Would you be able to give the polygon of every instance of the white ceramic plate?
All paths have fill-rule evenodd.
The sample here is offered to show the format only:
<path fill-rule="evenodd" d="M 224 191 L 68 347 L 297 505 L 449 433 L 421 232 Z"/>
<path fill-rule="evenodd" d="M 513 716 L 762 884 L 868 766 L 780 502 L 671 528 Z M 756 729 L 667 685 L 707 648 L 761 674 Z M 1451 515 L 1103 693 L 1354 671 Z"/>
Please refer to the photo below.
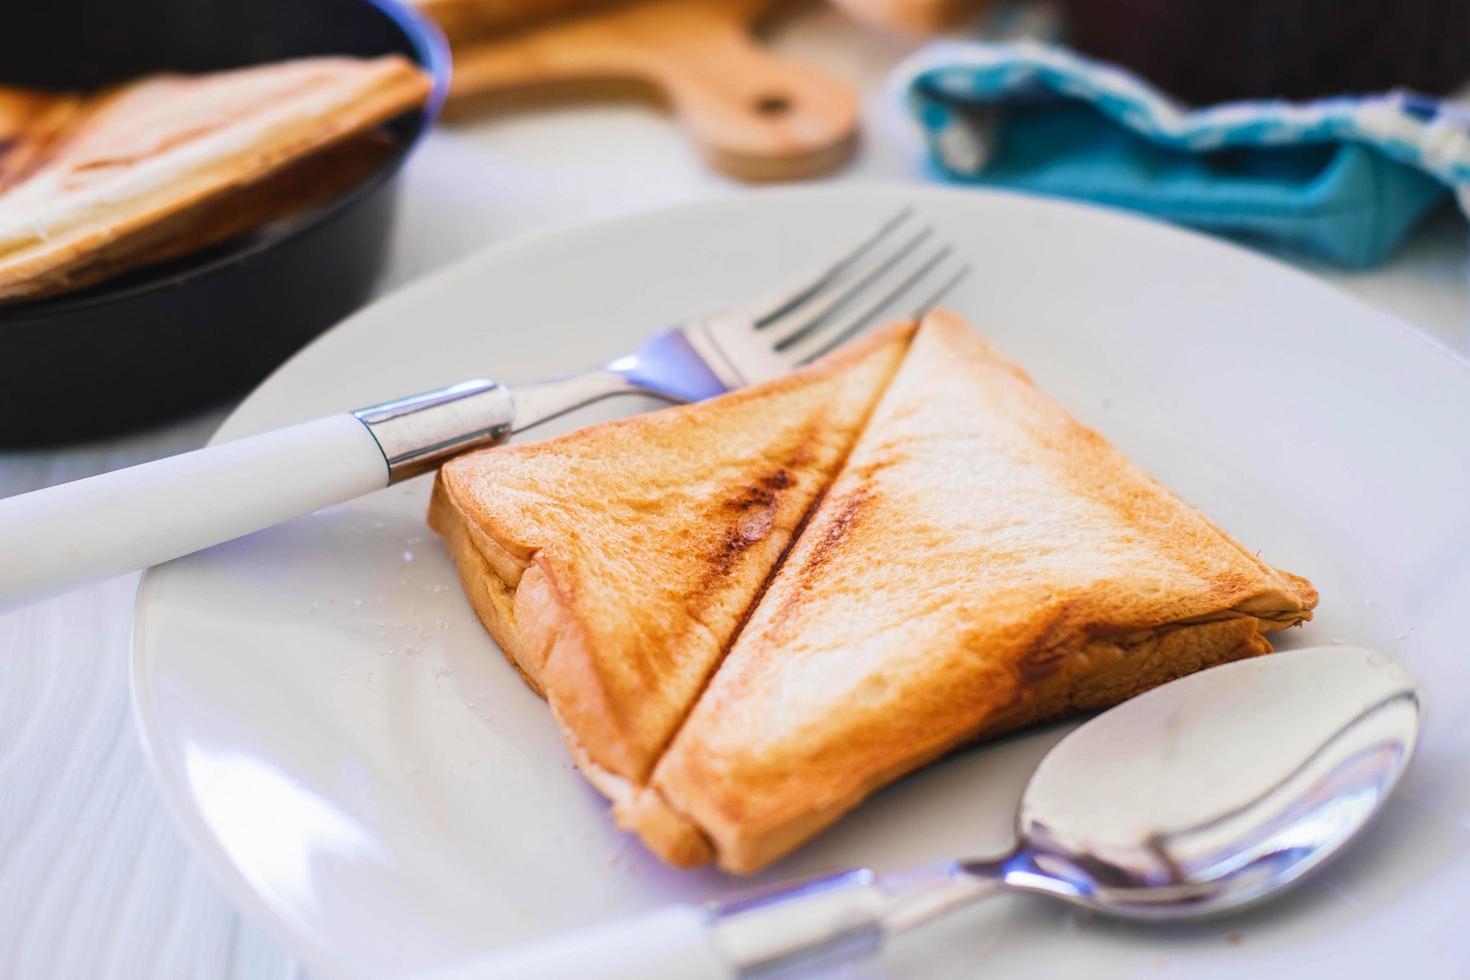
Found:
<path fill-rule="evenodd" d="M 1470 965 L 1470 779 L 1470 663 L 1462 621 L 1470 611 L 1470 370 L 1410 330 L 1284 266 L 1211 240 L 1103 210 L 975 191 L 874 188 L 770 192 L 629 219 L 489 251 L 373 306 L 314 343 L 255 392 L 219 432 L 224 439 L 476 375 L 525 380 L 602 361 L 674 319 L 719 310 L 814 263 L 910 201 L 972 260 L 976 272 L 950 302 L 1067 406 L 1271 561 L 1312 577 L 1323 597 L 1317 621 L 1286 640 L 1295 645 L 1344 641 L 1389 650 L 1423 681 L 1430 717 L 1418 760 L 1382 819 L 1344 859 L 1296 893 L 1244 917 L 1195 926 L 1148 928 L 1111 923 L 1035 899 L 1000 898 L 896 946 L 866 971 L 895 976 L 1235 976 L 1447 975 Z M 140 589 L 132 663 L 137 716 L 167 799 L 192 840 L 238 901 L 313 965 L 342 977 L 394 976 L 447 965 L 493 946 L 671 902 L 717 898 L 745 885 L 712 872 L 671 872 L 611 826 L 603 802 L 574 772 L 549 714 L 501 657 L 464 602 L 447 556 L 422 523 L 429 484 L 422 479 L 152 571 Z M 1065 729 L 1050 728 L 963 753 L 887 789 L 761 880 L 862 863 L 884 868 L 1004 848 L 1016 802 L 1032 766 Z"/>

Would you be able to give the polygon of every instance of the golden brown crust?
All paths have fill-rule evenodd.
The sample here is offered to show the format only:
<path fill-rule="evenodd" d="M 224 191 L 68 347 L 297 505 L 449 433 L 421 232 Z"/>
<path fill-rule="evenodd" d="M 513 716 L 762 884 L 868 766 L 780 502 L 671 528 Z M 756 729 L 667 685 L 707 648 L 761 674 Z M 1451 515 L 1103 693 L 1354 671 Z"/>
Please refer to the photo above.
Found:
<path fill-rule="evenodd" d="M 669 807 L 657 791 L 644 785 L 632 782 L 605 769 L 591 759 L 573 731 L 553 707 L 552 711 L 560 726 L 574 761 L 585 777 L 611 802 L 614 818 L 621 829 L 638 833 L 645 846 L 666 862 L 677 867 L 693 867 L 711 862 L 715 855 L 711 844 L 689 820 Z"/>
<path fill-rule="evenodd" d="M 506 583 L 524 581 L 524 575 L 512 569 L 499 545 L 487 540 L 476 541 L 474 532 L 448 497 L 444 481 L 436 479 L 429 510 L 429 525 L 443 538 L 459 572 L 465 592 L 477 614 L 523 679 L 539 695 L 547 697 L 541 680 L 546 655 L 529 642 L 515 610 L 517 587 Z M 707 863 L 715 857 L 711 846 L 694 825 L 668 807 L 658 794 L 596 763 L 586 751 L 576 728 L 556 708 L 557 701 L 552 701 L 552 710 L 579 771 L 613 804 L 614 815 L 620 827 L 638 832 L 646 845 L 668 863 L 685 868 Z M 536 602 L 533 615 L 549 614 L 551 622 L 536 621 L 528 631 L 539 638 L 554 630 L 559 613 Z M 501 550 L 498 562 L 485 557 Z"/>
<path fill-rule="evenodd" d="M 444 541 L 457 568 L 464 591 L 477 616 L 495 638 L 505 656 L 537 694 L 545 696 L 539 680 L 539 670 L 533 672 L 523 665 L 536 663 L 519 630 L 513 613 L 514 587 L 498 574 L 486 552 L 495 547 L 493 543 L 477 542 L 474 527 L 464 521 L 458 508 L 450 501 L 444 481 L 436 479 L 432 492 L 428 517 L 428 524 Z"/>
<path fill-rule="evenodd" d="M 877 789 L 962 747 L 991 739 L 1037 724 L 1063 719 L 1072 715 L 1105 709 L 1157 686 L 1199 670 L 1247 657 L 1271 652 L 1271 646 L 1258 631 L 1231 623 L 1176 631 L 1138 651 L 1104 645 L 1068 662 L 1068 670 L 1027 690 L 1021 704 L 998 712 L 980 731 L 931 747 L 880 770 L 866 774 L 848 795 L 803 812 L 771 834 L 755 836 L 736 833 L 731 845 L 717 856 L 722 869 L 735 874 L 752 874 L 780 858 L 843 816 Z M 693 822 L 687 822 L 691 834 L 701 833 Z M 1240 642 L 1231 645 L 1236 633 Z"/>
<path fill-rule="evenodd" d="M 271 181 L 325 148 L 339 144 L 424 101 L 432 84 L 426 74 L 397 55 L 373 59 L 312 58 L 196 77 L 156 76 L 133 82 L 86 100 L 26 163 L 0 197 L 0 300 L 32 299 L 74 289 L 129 268 L 198 247 L 339 192 L 341 179 L 362 177 L 361 160 L 373 161 L 374 144 L 358 144 L 352 157 L 334 157 L 330 166 L 296 170 L 294 185 Z"/>
<path fill-rule="evenodd" d="M 704 683 L 797 527 L 842 461 L 907 345 L 913 325 L 897 325 L 836 357 L 778 381 L 702 403 L 597 426 L 541 443 L 501 447 L 454 460 L 440 471 L 429 520 L 450 546 L 477 613 L 531 684 L 549 698 L 571 741 L 581 746 L 587 761 L 609 775 L 640 785 Z"/>
<path fill-rule="evenodd" d="M 0 86 L 0 192 L 24 178 L 44 156 L 59 136 L 81 111 L 84 101 L 82 96 L 72 93 L 54 93 Z"/>
<path fill-rule="evenodd" d="M 879 786 L 962 744 L 1075 711 L 1099 709 L 1187 672 L 1270 649 L 1264 634 L 1307 619 L 1317 597 L 1308 584 L 1262 563 L 1033 387 L 1028 378 L 949 316 L 929 317 L 852 454 L 715 676 L 655 769 L 649 786 L 714 844 L 721 867 L 740 874 L 757 870 L 832 822 Z"/>

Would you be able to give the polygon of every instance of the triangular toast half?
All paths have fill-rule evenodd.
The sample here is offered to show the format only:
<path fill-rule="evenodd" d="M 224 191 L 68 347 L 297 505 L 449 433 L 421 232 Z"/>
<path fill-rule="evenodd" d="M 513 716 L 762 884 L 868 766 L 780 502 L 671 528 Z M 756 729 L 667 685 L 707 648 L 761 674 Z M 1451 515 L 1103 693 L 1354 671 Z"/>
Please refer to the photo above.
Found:
<path fill-rule="evenodd" d="M 1266 634 L 1308 619 L 1317 596 L 1308 581 L 1268 566 L 1128 460 L 1099 434 L 1082 425 L 952 315 L 927 316 L 904 362 L 847 461 L 636 802 L 627 808 L 656 849 L 669 854 L 669 839 L 703 839 L 724 869 L 745 874 L 764 866 L 838 818 L 878 787 L 966 742 L 1076 712 L 1103 708 L 1170 679 L 1229 660 L 1271 651 Z"/>
<path fill-rule="evenodd" d="M 457 458 L 442 468 L 432 498 L 429 523 L 447 541 L 472 604 L 506 654 L 551 705 L 580 767 L 617 805 L 631 799 L 692 705 L 797 529 L 840 467 L 906 350 L 914 326 L 901 324 L 784 378 L 702 402 L 591 427 L 545 442 L 503 446 Z M 684 835 L 664 848 L 685 861 L 708 859 L 701 840 Z M 657 837 L 657 827 L 644 819 L 645 837 Z"/>
<path fill-rule="evenodd" d="M 141 264 L 181 253 L 180 239 L 193 249 L 279 215 L 282 203 L 303 204 L 317 200 L 309 189 L 276 189 L 226 212 L 224 202 L 257 187 L 323 149 L 338 145 L 425 101 L 433 84 L 427 74 L 400 55 L 367 59 L 340 57 L 307 58 L 197 76 L 155 75 L 124 84 L 93 96 L 47 96 L 0 89 L 0 132 L 21 147 L 0 157 L 0 301 L 37 298 L 83 286 Z M 331 174 L 308 172 L 302 177 L 339 188 Z"/>

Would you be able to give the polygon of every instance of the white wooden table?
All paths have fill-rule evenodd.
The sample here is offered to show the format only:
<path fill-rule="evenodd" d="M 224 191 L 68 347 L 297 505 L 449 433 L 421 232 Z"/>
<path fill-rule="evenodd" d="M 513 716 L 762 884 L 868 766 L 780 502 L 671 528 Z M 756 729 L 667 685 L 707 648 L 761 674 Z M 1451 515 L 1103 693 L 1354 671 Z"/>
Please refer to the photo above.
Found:
<path fill-rule="evenodd" d="M 153 785 L 129 716 L 126 658 L 135 574 L 0 616 L 0 978 L 285 977 L 306 974 L 260 927 L 237 914 L 175 830 Z M 385 291 L 485 245 L 522 234 L 739 190 L 696 164 L 677 130 L 651 109 L 603 105 L 523 113 L 434 134 L 407 170 Z M 1386 267 L 1361 276 L 1311 270 L 1423 328 L 1429 336 L 1465 354 L 1470 334 L 1465 224 L 1446 212 Z M 912 166 L 892 140 L 880 84 L 907 47 L 819 9 L 790 25 L 776 44 L 862 84 L 867 92 L 867 139 L 857 161 L 833 180 L 915 179 Z M 0 453 L 0 497 L 195 447 L 205 441 L 224 416 L 223 408 L 134 436 L 54 451 Z"/>

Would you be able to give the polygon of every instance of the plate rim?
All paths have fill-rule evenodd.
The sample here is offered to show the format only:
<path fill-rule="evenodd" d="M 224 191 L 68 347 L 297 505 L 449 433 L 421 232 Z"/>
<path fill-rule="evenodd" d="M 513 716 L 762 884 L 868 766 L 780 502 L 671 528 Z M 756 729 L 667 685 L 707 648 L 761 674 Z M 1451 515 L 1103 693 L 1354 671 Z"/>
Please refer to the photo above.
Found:
<path fill-rule="evenodd" d="M 208 446 L 249 434 L 234 432 L 240 418 L 285 369 L 355 321 L 387 302 L 402 302 L 417 291 L 429 291 L 469 269 L 499 262 L 502 256 L 546 246 L 592 232 L 613 232 L 687 211 L 736 209 L 752 199 L 901 196 L 968 201 L 978 196 L 1101 222 L 1122 222 L 1148 231 L 1241 258 L 1272 275 L 1284 273 L 1300 284 L 1358 308 L 1393 334 L 1413 340 L 1449 361 L 1470 383 L 1470 354 L 1464 354 L 1400 316 L 1349 293 L 1346 289 L 1272 256 L 1234 242 L 1115 207 L 993 188 L 914 184 L 897 181 L 856 181 L 844 184 L 747 189 L 731 195 L 695 199 L 603 219 L 546 229 L 490 244 L 380 296 L 325 331 L 281 364 L 240 400 L 211 435 Z M 241 868 L 226 855 L 187 794 L 180 774 L 164 770 L 159 749 L 164 734 L 158 730 L 149 685 L 148 607 L 156 577 L 146 568 L 138 580 L 129 632 L 128 677 L 130 712 L 146 763 L 168 813 L 211 876 L 240 911 L 265 928 L 293 956 L 312 969 L 330 976 L 346 976 L 348 969 L 335 950 L 293 927 L 249 882 Z"/>
<path fill-rule="evenodd" d="M 857 180 L 842 184 L 794 185 L 748 188 L 732 194 L 688 200 L 584 222 L 538 230 L 481 246 L 450 262 L 387 291 L 311 339 L 245 393 L 214 430 L 206 446 L 242 436 L 232 431 L 240 416 L 278 375 L 357 319 L 385 303 L 398 302 L 411 293 L 454 278 L 470 268 L 524 248 L 537 248 L 596 230 L 612 230 L 690 210 L 736 208 L 753 199 L 899 195 L 923 196 L 966 201 L 976 197 L 1008 201 L 1027 207 L 1074 215 L 1086 220 L 1116 221 L 1209 249 L 1216 249 L 1276 274 L 1283 273 L 1307 287 L 1367 312 L 1392 327 L 1391 331 L 1424 345 L 1470 375 L 1470 350 L 1462 352 L 1401 315 L 1360 298 L 1336 282 L 1325 280 L 1286 260 L 1228 239 L 1117 206 L 986 186 L 915 184 L 897 180 Z"/>

